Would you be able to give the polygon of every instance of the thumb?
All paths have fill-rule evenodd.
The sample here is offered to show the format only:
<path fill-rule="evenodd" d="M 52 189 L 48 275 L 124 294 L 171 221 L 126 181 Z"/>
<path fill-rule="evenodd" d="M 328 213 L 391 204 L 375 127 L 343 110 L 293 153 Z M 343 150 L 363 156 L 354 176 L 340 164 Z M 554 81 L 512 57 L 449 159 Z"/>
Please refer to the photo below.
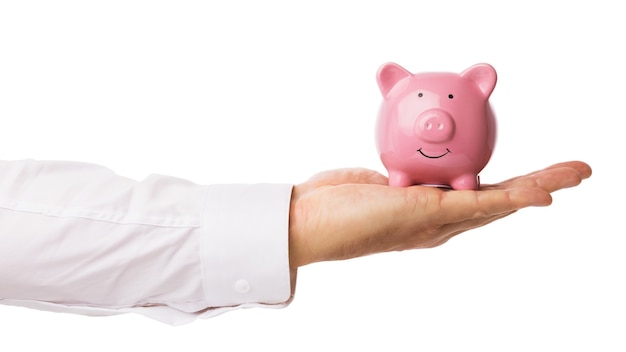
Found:
<path fill-rule="evenodd" d="M 328 186 L 344 184 L 372 184 L 387 185 L 389 181 L 387 177 L 373 170 L 362 168 L 346 168 L 342 169 L 331 170 L 319 173 L 310 178 L 306 183 L 308 185 L 314 188 L 322 186 Z"/>

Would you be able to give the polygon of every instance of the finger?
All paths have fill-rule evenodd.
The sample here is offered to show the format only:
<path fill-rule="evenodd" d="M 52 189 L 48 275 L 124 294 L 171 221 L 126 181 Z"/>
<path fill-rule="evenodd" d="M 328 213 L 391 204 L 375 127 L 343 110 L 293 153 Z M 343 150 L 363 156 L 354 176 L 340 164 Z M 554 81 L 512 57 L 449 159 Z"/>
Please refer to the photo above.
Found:
<path fill-rule="evenodd" d="M 588 178 L 592 175 L 592 171 L 591 167 L 587 164 L 583 162 L 579 161 L 571 161 L 567 162 L 564 162 L 555 164 L 545 169 L 551 169 L 555 168 L 566 167 L 574 169 L 580 173 L 582 179 L 584 179 Z"/>
<path fill-rule="evenodd" d="M 554 166 L 549 168 L 518 178 L 503 184 L 506 187 L 538 187 L 550 193 L 560 189 L 573 187 L 579 185 L 582 181 L 584 176 L 578 169 L 565 166 Z"/>
<path fill-rule="evenodd" d="M 583 181 L 583 177 L 579 171 L 573 168 L 567 167 L 560 167 L 552 169 L 546 170 L 533 176 L 537 185 L 548 192 L 553 192 L 561 189 L 573 187 L 578 185 Z"/>
<path fill-rule="evenodd" d="M 553 165 L 543 170 L 530 175 L 529 176 L 534 177 L 538 185 L 549 192 L 553 192 L 559 189 L 573 187 L 578 185 L 585 179 L 589 178 L 592 174 L 592 170 L 589 165 L 583 162 L 575 161 L 570 161 Z"/>
<path fill-rule="evenodd" d="M 553 170 L 570 169 L 575 171 L 582 180 L 590 177 L 592 173 L 592 170 L 588 164 L 578 161 L 569 161 L 552 165 L 544 169 L 533 172 L 522 176 L 518 176 L 496 184 L 487 184 L 481 185 L 481 189 L 485 189 L 502 188 L 503 185 L 509 185 L 519 181 L 520 179 L 529 185 L 536 184 L 531 182 L 539 176 L 547 176 L 554 175 Z M 581 181 L 575 181 L 572 186 L 579 184 Z M 571 178 L 565 181 L 572 181 Z M 556 190 L 552 185 L 551 189 Z M 576 176 L 574 174 L 569 176 Z M 532 179 L 528 179 L 529 176 Z M 560 188 L 566 188 L 565 186 Z"/>
<path fill-rule="evenodd" d="M 481 191 L 456 191 L 443 193 L 440 202 L 439 207 L 436 211 L 441 224 L 455 223 L 472 219 L 484 218 L 518 210 L 526 207 L 535 206 L 546 206 L 552 203 L 552 198 L 549 193 L 540 188 L 534 187 L 512 187 L 512 188 Z"/>

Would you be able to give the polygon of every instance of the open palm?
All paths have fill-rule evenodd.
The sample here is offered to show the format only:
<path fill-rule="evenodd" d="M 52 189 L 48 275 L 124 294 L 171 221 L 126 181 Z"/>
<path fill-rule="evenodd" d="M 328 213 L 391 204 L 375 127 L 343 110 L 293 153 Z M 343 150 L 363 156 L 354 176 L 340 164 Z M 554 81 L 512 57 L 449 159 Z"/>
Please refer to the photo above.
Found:
<path fill-rule="evenodd" d="M 316 175 L 307 181 L 294 187 L 290 215 L 290 259 L 293 268 L 319 261 L 347 259 L 382 252 L 434 247 L 444 243 L 454 236 L 468 230 L 482 226 L 529 206 L 546 206 L 552 203 L 551 193 L 557 190 L 575 186 L 591 175 L 591 168 L 583 162 L 573 161 L 554 165 L 542 170 L 492 185 L 482 185 L 478 191 L 456 191 L 423 186 L 401 187 L 390 187 L 386 177 L 374 171 L 365 169 L 343 169 L 324 172 Z"/>

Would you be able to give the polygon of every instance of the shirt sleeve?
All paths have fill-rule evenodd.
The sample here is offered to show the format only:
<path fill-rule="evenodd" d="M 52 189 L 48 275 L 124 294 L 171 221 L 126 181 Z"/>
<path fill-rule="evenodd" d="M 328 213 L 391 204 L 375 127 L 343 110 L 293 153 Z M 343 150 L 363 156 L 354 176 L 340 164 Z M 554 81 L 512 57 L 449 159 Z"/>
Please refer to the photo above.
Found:
<path fill-rule="evenodd" d="M 109 315 L 133 312 L 173 325 L 178 325 L 243 307 L 284 307 L 291 301 L 294 283 L 288 260 L 288 224 L 292 184 L 272 184 L 199 185 L 182 179 L 161 175 L 152 175 L 139 182 L 120 176 L 101 166 L 77 162 L 21 160 L 17 161 L 0 161 L 0 303 L 45 310 L 92 315 Z"/>

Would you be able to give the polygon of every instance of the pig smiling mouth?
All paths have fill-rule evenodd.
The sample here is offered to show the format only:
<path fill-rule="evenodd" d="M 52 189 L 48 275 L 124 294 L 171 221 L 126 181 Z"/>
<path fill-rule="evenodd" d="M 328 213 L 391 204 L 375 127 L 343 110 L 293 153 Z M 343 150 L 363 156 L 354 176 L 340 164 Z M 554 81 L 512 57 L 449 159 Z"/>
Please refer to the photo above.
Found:
<path fill-rule="evenodd" d="M 425 154 L 422 150 L 422 148 L 419 148 L 417 151 L 422 155 L 425 157 L 433 159 L 440 158 L 450 153 L 452 152 L 447 148 L 445 153 L 437 156 L 432 156 Z"/>

